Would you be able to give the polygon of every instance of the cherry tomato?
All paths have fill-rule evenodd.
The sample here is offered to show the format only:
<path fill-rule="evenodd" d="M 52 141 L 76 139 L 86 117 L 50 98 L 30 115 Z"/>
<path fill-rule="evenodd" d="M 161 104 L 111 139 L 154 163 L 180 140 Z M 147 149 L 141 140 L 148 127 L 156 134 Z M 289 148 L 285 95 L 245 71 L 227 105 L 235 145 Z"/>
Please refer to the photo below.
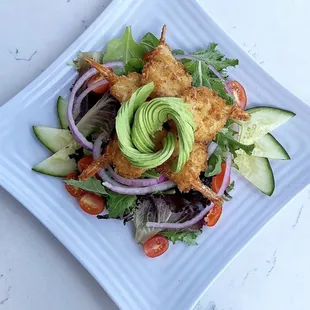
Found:
<path fill-rule="evenodd" d="M 87 192 L 79 188 L 75 187 L 71 185 L 65 184 L 65 187 L 69 194 L 74 197 L 78 198 L 82 196 Z M 71 180 L 69 179 L 78 180 L 78 177 L 77 172 L 71 172 L 66 178 L 66 180 Z"/>
<path fill-rule="evenodd" d="M 228 83 L 228 86 L 231 90 L 232 91 L 237 102 L 242 109 L 245 109 L 247 102 L 247 98 L 245 90 L 243 86 L 237 81 L 232 81 Z"/>
<path fill-rule="evenodd" d="M 226 163 L 222 163 L 221 166 L 221 173 L 212 177 L 212 181 L 211 186 L 212 190 L 216 193 L 218 193 L 219 189 L 220 189 L 223 182 L 223 180 L 226 168 Z M 230 183 L 230 177 L 227 184 L 227 187 Z"/>
<path fill-rule="evenodd" d="M 96 74 L 90 78 L 87 83 L 87 86 L 90 87 L 94 84 L 98 82 L 99 82 L 104 79 L 100 74 L 98 75 Z M 107 83 L 94 89 L 92 91 L 98 94 L 104 94 L 109 88 L 109 84 Z"/>
<path fill-rule="evenodd" d="M 93 161 L 93 157 L 91 155 L 87 155 L 85 156 L 78 161 L 78 169 L 80 173 L 84 171 Z"/>
<path fill-rule="evenodd" d="M 159 235 L 155 235 L 144 243 L 143 248 L 144 251 L 147 256 L 153 258 L 157 257 L 161 255 L 165 252 L 166 252 L 169 246 L 169 241 L 164 237 Z"/>
<path fill-rule="evenodd" d="M 211 227 L 215 225 L 218 221 L 222 213 L 222 206 L 215 205 L 205 217 L 204 220 L 207 226 Z"/>
<path fill-rule="evenodd" d="M 103 198 L 93 193 L 88 192 L 88 193 L 85 194 L 80 198 L 79 203 L 82 210 L 89 214 L 93 215 L 97 215 L 103 212 L 103 211 L 105 207 L 105 202 Z"/>

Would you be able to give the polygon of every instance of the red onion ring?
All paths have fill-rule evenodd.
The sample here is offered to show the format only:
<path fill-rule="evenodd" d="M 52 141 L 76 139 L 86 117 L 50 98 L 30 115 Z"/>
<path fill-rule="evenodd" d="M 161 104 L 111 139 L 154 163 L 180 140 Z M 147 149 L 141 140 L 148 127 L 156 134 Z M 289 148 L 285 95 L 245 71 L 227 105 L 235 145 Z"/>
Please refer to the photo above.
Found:
<path fill-rule="evenodd" d="M 170 181 L 165 181 L 165 182 L 158 184 L 146 187 L 134 187 L 134 188 L 115 186 L 111 184 L 108 182 L 103 182 L 103 185 L 114 192 L 121 194 L 128 195 L 145 195 L 160 191 L 164 191 L 172 188 L 176 186 L 174 182 Z"/>
<path fill-rule="evenodd" d="M 203 62 L 207 64 L 208 68 L 220 79 L 223 84 L 225 88 L 225 89 L 229 95 L 233 95 L 232 91 L 231 91 L 222 75 L 210 64 L 206 63 L 206 61 L 203 59 L 193 55 L 189 55 L 187 54 L 183 55 L 179 54 L 181 55 L 175 55 L 175 58 L 178 60 L 184 59 L 195 60 Z"/>
<path fill-rule="evenodd" d="M 145 179 L 136 179 L 130 178 L 132 179 L 125 178 L 116 173 L 114 169 L 111 166 L 107 168 L 109 172 L 112 177 L 113 178 L 118 182 L 122 184 L 126 185 L 130 187 L 147 187 L 162 183 L 167 180 L 163 175 L 162 177 L 162 175 L 157 178 Z"/>
<path fill-rule="evenodd" d="M 76 141 L 83 147 L 91 151 L 94 145 L 86 139 L 81 133 L 78 129 L 75 123 L 73 114 L 74 115 L 77 110 L 79 110 L 79 106 L 81 102 L 86 95 L 82 99 L 78 98 L 80 101 L 78 105 L 75 101 L 75 97 L 78 90 L 87 80 L 98 72 L 96 68 L 91 68 L 80 77 L 76 82 L 71 92 L 69 101 L 67 109 L 67 118 L 69 127 L 72 134 Z M 111 62 L 103 64 L 107 67 L 124 67 L 123 63 L 119 61 Z M 82 93 L 79 97 L 83 94 Z"/>
<path fill-rule="evenodd" d="M 106 84 L 108 84 L 108 81 L 106 80 L 102 80 L 98 82 L 93 84 L 89 87 L 86 88 L 76 99 L 74 103 L 73 111 L 73 115 L 76 116 L 80 113 L 80 105 L 84 98 L 92 91 L 98 87 L 100 87 Z"/>
<path fill-rule="evenodd" d="M 204 209 L 198 214 L 190 220 L 182 223 L 166 223 L 148 222 L 147 221 L 146 226 L 150 228 L 171 229 L 182 229 L 186 228 L 195 224 L 204 218 L 212 208 L 215 204 L 211 202 L 211 204 Z M 232 161 L 232 157 L 231 153 L 228 153 L 226 163 L 226 167 L 223 180 L 221 187 L 218 192 L 218 195 L 221 196 L 223 195 L 228 185 L 227 183 L 228 183 L 231 171 Z"/>
<path fill-rule="evenodd" d="M 115 68 L 115 67 L 122 68 L 124 67 L 124 63 L 120 61 L 112 61 L 114 62 L 109 62 L 102 64 L 106 67 Z"/>
<path fill-rule="evenodd" d="M 68 103 L 67 112 L 67 118 L 69 127 L 72 134 L 75 140 L 83 147 L 89 150 L 92 150 L 93 146 L 93 144 L 86 139 L 76 126 L 73 115 L 73 107 L 75 99 L 76 94 L 79 88 L 91 77 L 98 72 L 95 68 L 91 68 L 78 79 L 74 86 L 70 95 L 70 98 Z"/>
<path fill-rule="evenodd" d="M 209 143 L 208 148 L 208 158 L 215 152 L 218 146 L 215 142 L 214 142 L 213 141 Z"/>

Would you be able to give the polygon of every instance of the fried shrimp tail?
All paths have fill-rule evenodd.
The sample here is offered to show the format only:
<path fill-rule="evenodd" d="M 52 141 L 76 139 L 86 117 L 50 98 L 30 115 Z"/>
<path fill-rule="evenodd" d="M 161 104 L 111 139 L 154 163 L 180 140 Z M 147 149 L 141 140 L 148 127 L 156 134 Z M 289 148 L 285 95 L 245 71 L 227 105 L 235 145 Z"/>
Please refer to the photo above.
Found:
<path fill-rule="evenodd" d="M 166 176 L 171 180 L 175 182 L 181 192 L 188 192 L 191 190 L 195 190 L 199 192 L 204 196 L 216 204 L 221 205 L 223 202 L 222 198 L 215 193 L 208 187 L 203 184 L 200 179 L 200 175 L 201 171 L 205 171 L 207 164 L 207 149 L 205 143 L 198 143 L 194 142 L 193 149 L 188 160 L 180 172 L 176 173 L 172 173 L 171 167 L 178 155 L 177 146 L 176 150 L 169 160 L 162 165 L 157 168 L 160 173 Z"/>
<path fill-rule="evenodd" d="M 215 204 L 218 205 L 222 205 L 224 201 L 223 202 L 223 198 L 219 196 L 214 192 L 209 187 L 205 185 L 200 181 L 196 180 L 192 180 L 192 189 L 197 191 L 201 193 L 202 195 L 206 197 L 210 200 Z"/>
<path fill-rule="evenodd" d="M 110 84 L 112 86 L 118 82 L 119 78 L 115 73 L 108 68 L 101 64 L 88 57 L 84 57 L 84 58 L 90 65 L 98 70 L 98 71 Z"/>
<path fill-rule="evenodd" d="M 103 77 L 109 82 L 110 86 L 110 91 L 111 95 L 117 99 L 121 103 L 125 102 L 125 101 L 129 100 L 132 95 L 141 85 L 141 75 L 135 72 L 132 72 L 127 75 L 118 76 L 112 71 L 108 68 L 101 64 L 100 64 L 88 57 L 85 57 L 85 59 L 92 67 L 96 68 Z"/>
<path fill-rule="evenodd" d="M 81 174 L 79 178 L 79 179 L 83 181 L 88 179 L 96 175 L 97 172 L 101 169 L 106 169 L 109 165 L 111 161 L 111 157 L 112 145 L 113 144 L 109 143 L 105 152 L 105 153 L 91 163 Z"/>
<path fill-rule="evenodd" d="M 165 44 L 166 29 L 167 29 L 166 25 L 163 25 L 161 33 L 161 38 L 160 36 L 159 44 Z"/>

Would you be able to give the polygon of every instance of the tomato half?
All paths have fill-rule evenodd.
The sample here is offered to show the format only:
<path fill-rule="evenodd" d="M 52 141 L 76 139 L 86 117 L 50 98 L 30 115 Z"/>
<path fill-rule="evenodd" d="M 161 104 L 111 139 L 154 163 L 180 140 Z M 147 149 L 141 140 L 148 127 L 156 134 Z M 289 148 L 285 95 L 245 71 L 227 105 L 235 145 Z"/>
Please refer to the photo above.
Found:
<path fill-rule="evenodd" d="M 144 251 L 147 256 L 153 258 L 157 257 L 161 255 L 166 252 L 169 246 L 169 241 L 164 237 L 159 235 L 155 235 L 144 243 L 143 248 Z"/>
<path fill-rule="evenodd" d="M 86 169 L 93 161 L 93 157 L 91 155 L 87 155 L 85 156 L 78 161 L 78 169 L 80 173 Z"/>
<path fill-rule="evenodd" d="M 218 221 L 222 213 L 222 206 L 215 205 L 205 217 L 204 220 L 207 226 L 211 227 L 215 225 Z"/>
<path fill-rule="evenodd" d="M 221 173 L 212 177 L 212 181 L 211 186 L 212 190 L 216 193 L 218 193 L 219 189 L 220 189 L 223 182 L 223 180 L 226 168 L 226 164 L 224 161 L 221 165 Z M 227 184 L 227 187 L 230 183 L 230 177 Z"/>
<path fill-rule="evenodd" d="M 232 81 L 228 83 L 228 86 L 233 93 L 236 100 L 239 105 L 242 109 L 245 109 L 247 102 L 247 98 L 245 90 L 243 86 L 237 81 Z"/>
<path fill-rule="evenodd" d="M 85 194 L 87 192 L 79 188 L 75 187 L 71 185 L 65 184 L 65 187 L 69 194 L 74 197 L 78 198 Z M 78 177 L 77 172 L 72 172 L 74 173 L 70 173 L 66 178 L 66 180 L 71 180 L 69 179 L 78 180 Z"/>
<path fill-rule="evenodd" d="M 82 210 L 89 214 L 93 215 L 97 215 L 103 212 L 103 211 L 105 207 L 105 202 L 103 198 L 93 193 L 86 193 L 80 198 L 79 203 L 80 206 Z"/>
<path fill-rule="evenodd" d="M 94 84 L 98 82 L 99 82 L 104 79 L 100 74 L 95 74 L 88 80 L 87 85 L 89 87 L 90 87 Z M 98 94 L 104 94 L 109 88 L 109 84 L 107 83 L 94 89 L 92 91 Z"/>

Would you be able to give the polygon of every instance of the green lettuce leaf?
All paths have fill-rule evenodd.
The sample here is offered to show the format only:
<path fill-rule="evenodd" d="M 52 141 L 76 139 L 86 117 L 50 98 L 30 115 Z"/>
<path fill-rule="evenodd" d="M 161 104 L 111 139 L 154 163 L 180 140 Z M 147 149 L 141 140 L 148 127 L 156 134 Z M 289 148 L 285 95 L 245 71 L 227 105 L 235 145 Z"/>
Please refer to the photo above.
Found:
<path fill-rule="evenodd" d="M 217 95 L 226 100 L 227 104 L 233 104 L 233 100 L 227 93 L 225 89 L 225 87 L 221 80 L 214 76 L 213 72 L 208 68 L 207 64 L 201 61 L 183 61 L 186 70 L 191 74 L 193 79 L 192 81 L 192 85 L 196 87 L 203 86 L 205 86 L 213 90 L 217 93 Z"/>
<path fill-rule="evenodd" d="M 74 186 L 87 191 L 95 193 L 101 195 L 108 195 L 107 189 L 103 186 L 101 181 L 95 178 L 91 178 L 84 181 L 70 179 L 64 181 L 66 184 Z"/>
<path fill-rule="evenodd" d="M 109 212 L 109 218 L 123 218 L 125 213 L 131 213 L 135 210 L 136 206 L 137 197 L 133 195 L 124 195 L 116 193 L 109 191 L 107 202 L 107 209 Z"/>
<path fill-rule="evenodd" d="M 205 86 L 213 90 L 229 104 L 233 104 L 233 99 L 228 95 L 222 82 L 217 77 L 208 67 L 210 64 L 226 78 L 226 69 L 231 66 L 234 67 L 239 64 L 237 59 L 224 58 L 226 57 L 217 49 L 217 43 L 211 43 L 207 49 L 201 50 L 191 54 L 202 60 L 187 60 L 185 59 L 182 61 L 184 65 L 186 70 L 192 75 L 193 79 L 192 85 L 196 87 Z M 173 53 L 175 55 L 179 55 L 186 54 L 181 50 L 174 50 Z"/>
<path fill-rule="evenodd" d="M 237 156 L 236 151 L 242 149 L 246 154 L 251 155 L 253 150 L 256 146 L 254 144 L 248 145 L 243 144 L 234 139 L 234 135 L 237 133 L 231 129 L 226 127 L 227 128 L 223 128 L 217 133 L 215 141 L 219 146 L 222 150 L 230 151 L 233 155 L 235 157 Z"/>
<path fill-rule="evenodd" d="M 132 34 L 131 27 L 126 27 L 125 31 L 122 37 L 120 38 L 111 39 L 108 44 L 105 56 L 103 58 L 104 63 L 112 61 L 122 61 L 126 65 L 130 59 L 135 58 L 141 59 L 145 53 L 145 49 L 139 44 L 134 41 Z"/>
<path fill-rule="evenodd" d="M 145 34 L 140 43 L 140 44 L 144 49 L 144 53 L 146 53 L 153 50 L 157 47 L 159 43 L 159 39 L 154 35 L 152 33 L 148 32 L 149 33 Z"/>
<path fill-rule="evenodd" d="M 134 211 L 136 204 L 137 197 L 130 195 L 124 195 L 113 192 L 107 189 L 103 186 L 101 181 L 95 178 L 91 178 L 85 181 L 73 180 L 66 180 L 64 181 L 66 184 L 74 186 L 85 190 L 91 192 L 104 196 L 107 200 L 106 207 L 109 213 L 105 218 L 118 218 L 122 219 L 126 213 L 130 213 Z"/>
<path fill-rule="evenodd" d="M 207 177 L 211 177 L 221 173 L 221 164 L 223 160 L 221 155 L 219 153 L 215 152 L 210 156 L 210 157 L 208 160 L 208 168 L 204 175 Z"/>
<path fill-rule="evenodd" d="M 189 246 L 198 245 L 196 241 L 197 236 L 201 234 L 201 231 L 167 231 L 165 232 L 161 232 L 160 234 L 167 238 L 169 240 L 174 244 L 178 241 L 180 241 L 185 243 Z"/>
<path fill-rule="evenodd" d="M 212 44 L 209 44 L 208 48 L 203 50 L 200 50 L 192 54 L 202 59 L 208 64 L 212 65 L 215 69 L 223 74 L 226 72 L 224 70 L 231 66 L 235 67 L 239 63 L 237 59 L 233 59 L 225 58 L 225 55 L 220 52 L 217 48 L 218 44 L 214 43 L 210 43 Z"/>
<path fill-rule="evenodd" d="M 130 72 L 134 72 L 141 73 L 143 68 L 144 64 L 142 60 L 137 58 L 133 58 L 129 60 L 125 66 L 125 72 L 126 74 Z"/>
<path fill-rule="evenodd" d="M 228 193 L 230 193 L 233 189 L 234 191 L 235 182 L 234 180 L 226 189 L 225 191 Z"/>

